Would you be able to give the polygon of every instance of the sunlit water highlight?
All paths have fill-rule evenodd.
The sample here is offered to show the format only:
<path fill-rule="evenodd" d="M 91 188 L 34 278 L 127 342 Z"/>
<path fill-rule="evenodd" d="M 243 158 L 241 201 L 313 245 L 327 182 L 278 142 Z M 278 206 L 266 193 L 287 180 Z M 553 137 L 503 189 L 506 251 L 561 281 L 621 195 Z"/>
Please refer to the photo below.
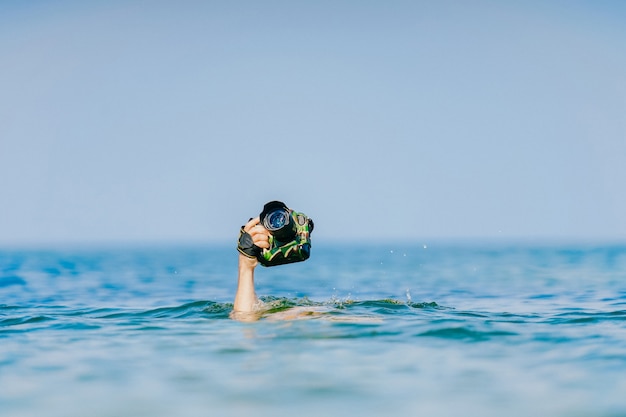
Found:
<path fill-rule="evenodd" d="M 357 248 L 317 245 L 309 262 L 257 270 L 257 290 L 270 310 L 258 322 L 244 323 L 229 319 L 236 282 L 236 252 L 230 247 L 159 248 L 102 250 L 2 250 L 0 258 L 0 416 L 227 416 L 324 415 L 341 413 L 364 416 L 403 415 L 472 416 L 626 416 L 626 246 L 460 246 L 431 244 L 425 246 L 378 245 Z"/>

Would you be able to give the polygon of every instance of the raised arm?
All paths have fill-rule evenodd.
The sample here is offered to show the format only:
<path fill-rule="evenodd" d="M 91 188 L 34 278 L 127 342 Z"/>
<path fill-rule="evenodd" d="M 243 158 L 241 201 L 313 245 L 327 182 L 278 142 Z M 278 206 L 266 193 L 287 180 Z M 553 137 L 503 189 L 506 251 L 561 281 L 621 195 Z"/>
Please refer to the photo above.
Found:
<path fill-rule="evenodd" d="M 257 258 L 240 252 L 239 257 L 238 280 L 238 284 L 233 307 L 232 318 L 240 318 L 245 315 L 257 311 L 258 301 L 255 291 L 254 280 L 254 271 L 258 263 Z M 260 248 L 269 248 L 269 233 L 263 226 L 259 224 L 260 220 L 257 216 L 256 218 L 252 219 L 244 226 L 243 231 L 249 235 L 254 245 Z"/>

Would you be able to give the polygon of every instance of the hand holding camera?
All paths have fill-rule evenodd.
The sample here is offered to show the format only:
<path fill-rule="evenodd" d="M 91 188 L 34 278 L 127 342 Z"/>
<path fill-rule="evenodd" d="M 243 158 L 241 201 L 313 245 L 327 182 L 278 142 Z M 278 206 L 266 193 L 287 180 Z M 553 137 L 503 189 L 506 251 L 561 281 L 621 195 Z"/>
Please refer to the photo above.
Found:
<path fill-rule="evenodd" d="M 311 245 L 310 236 L 314 227 L 313 221 L 304 214 L 293 210 L 280 201 L 271 201 L 265 205 L 259 217 L 259 222 L 269 233 L 267 244 L 263 239 L 258 237 L 251 228 L 249 233 L 242 226 L 238 242 L 238 251 L 249 258 L 257 258 L 260 263 L 267 267 L 303 261 L 309 258 Z"/>

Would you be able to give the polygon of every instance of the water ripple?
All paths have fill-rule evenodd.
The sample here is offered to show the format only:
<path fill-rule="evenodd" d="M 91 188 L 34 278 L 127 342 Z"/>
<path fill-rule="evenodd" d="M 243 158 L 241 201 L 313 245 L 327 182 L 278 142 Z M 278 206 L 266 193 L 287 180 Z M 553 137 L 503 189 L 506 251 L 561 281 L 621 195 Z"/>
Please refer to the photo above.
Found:
<path fill-rule="evenodd" d="M 510 336 L 516 336 L 517 333 L 506 331 L 497 330 L 483 331 L 476 330 L 468 327 L 447 327 L 443 328 L 430 330 L 417 334 L 418 337 L 432 337 L 455 340 L 478 341 L 486 341 L 497 337 Z"/>

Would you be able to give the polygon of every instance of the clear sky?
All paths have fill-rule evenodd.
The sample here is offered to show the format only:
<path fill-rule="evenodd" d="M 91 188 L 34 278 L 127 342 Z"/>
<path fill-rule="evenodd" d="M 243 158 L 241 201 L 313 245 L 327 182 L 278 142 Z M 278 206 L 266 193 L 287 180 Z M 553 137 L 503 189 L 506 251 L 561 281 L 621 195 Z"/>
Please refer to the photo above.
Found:
<path fill-rule="evenodd" d="M 400 239 L 421 242 L 431 239 L 626 239 L 626 1 L 255 1 L 39 1 L 3 0 L 0 4 L 0 244 L 216 241 L 234 240 L 240 226 L 269 200 L 278 199 L 315 219 L 317 239 Z"/>

